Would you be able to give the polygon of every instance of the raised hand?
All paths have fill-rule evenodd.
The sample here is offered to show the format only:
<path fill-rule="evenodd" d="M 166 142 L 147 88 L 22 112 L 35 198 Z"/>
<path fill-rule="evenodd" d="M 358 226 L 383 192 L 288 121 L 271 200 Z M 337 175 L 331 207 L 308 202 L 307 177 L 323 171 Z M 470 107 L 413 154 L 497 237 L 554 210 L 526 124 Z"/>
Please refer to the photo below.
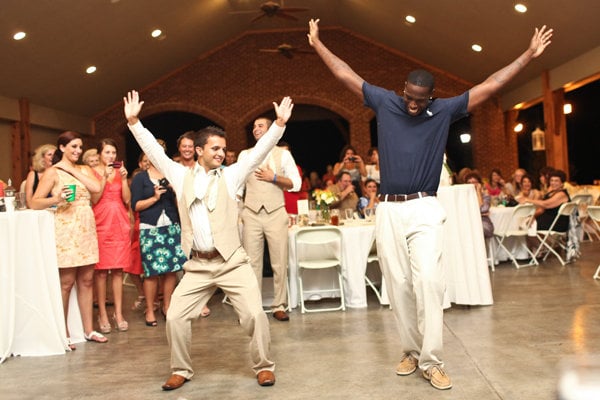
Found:
<path fill-rule="evenodd" d="M 553 29 L 546 30 L 546 24 L 540 29 L 536 28 L 529 47 L 532 53 L 532 57 L 537 57 L 542 54 L 545 49 L 551 42 L 551 38 L 553 33 Z"/>
<path fill-rule="evenodd" d="M 293 107 L 292 99 L 288 96 L 284 97 L 279 105 L 275 101 L 273 104 L 277 117 L 276 123 L 280 126 L 283 126 L 287 122 L 291 115 Z"/>
<path fill-rule="evenodd" d="M 320 20 L 318 19 L 311 19 L 309 22 L 309 32 L 307 35 L 310 46 L 314 46 L 314 44 L 319 38 L 319 29 L 318 24 Z"/>
<path fill-rule="evenodd" d="M 143 106 L 144 102 L 139 100 L 139 93 L 133 89 L 132 91 L 128 92 L 126 97 L 123 98 L 124 102 L 124 113 L 127 120 L 130 125 L 135 124 L 138 120 L 138 116 Z"/>

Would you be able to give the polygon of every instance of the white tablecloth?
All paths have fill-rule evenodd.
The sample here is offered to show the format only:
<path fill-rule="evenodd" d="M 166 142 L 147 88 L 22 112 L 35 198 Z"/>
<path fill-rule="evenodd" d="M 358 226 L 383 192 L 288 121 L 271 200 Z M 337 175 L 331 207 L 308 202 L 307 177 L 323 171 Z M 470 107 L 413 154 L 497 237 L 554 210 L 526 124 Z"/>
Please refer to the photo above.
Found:
<path fill-rule="evenodd" d="M 23 210 L 10 213 L 0 213 L 0 362 L 11 355 L 34 356 L 64 354 L 67 344 L 56 255 L 54 228 L 54 216 L 52 212 L 46 211 Z M 72 298 L 69 316 L 69 325 L 73 342 L 83 340 L 83 331 L 76 300 Z"/>
<path fill-rule="evenodd" d="M 490 207 L 490 217 L 495 228 L 500 231 L 504 231 L 508 229 L 518 230 L 518 223 L 514 222 L 511 227 L 511 219 L 514 209 L 513 207 Z M 503 245 L 519 260 L 525 260 L 530 258 L 530 256 L 522 245 L 526 241 L 526 237 L 512 237 L 504 240 Z M 511 260 L 504 249 L 499 248 L 496 239 L 493 239 L 491 244 L 494 254 L 494 260 L 497 265 L 500 262 Z"/>
<path fill-rule="evenodd" d="M 446 287 L 445 306 L 449 307 L 450 303 L 472 305 L 491 305 L 493 300 L 478 202 L 473 185 L 457 185 L 449 187 L 441 187 L 437 196 L 447 212 L 447 219 L 444 226 L 444 245 L 442 259 L 445 271 Z M 343 270 L 347 307 L 367 307 L 366 290 L 364 279 L 367 258 L 374 236 L 374 225 L 341 225 L 344 252 L 343 257 Z M 311 271 L 303 279 L 306 299 L 312 295 L 323 297 L 336 296 L 337 280 L 334 271 Z M 297 275 L 295 261 L 296 257 L 293 235 L 295 231 L 293 227 L 289 233 L 289 271 L 290 291 L 293 307 L 297 305 L 298 298 Z"/>

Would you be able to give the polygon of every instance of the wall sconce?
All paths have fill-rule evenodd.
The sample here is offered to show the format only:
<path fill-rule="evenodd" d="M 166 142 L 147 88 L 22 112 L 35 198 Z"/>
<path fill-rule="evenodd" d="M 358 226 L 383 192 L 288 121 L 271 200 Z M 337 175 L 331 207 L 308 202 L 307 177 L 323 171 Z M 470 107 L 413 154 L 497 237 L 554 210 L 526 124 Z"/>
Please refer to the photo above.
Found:
<path fill-rule="evenodd" d="M 471 135 L 468 133 L 464 133 L 460 135 L 460 141 L 464 144 L 469 143 L 471 140 Z"/>
<path fill-rule="evenodd" d="M 521 123 L 519 123 L 515 125 L 513 129 L 514 131 L 514 132 L 518 133 L 522 131 L 523 131 L 524 127 L 525 126 Z"/>
<path fill-rule="evenodd" d="M 537 128 L 532 132 L 532 145 L 533 151 L 544 151 L 545 149 L 545 133 L 539 127 L 535 127 Z"/>
<path fill-rule="evenodd" d="M 563 113 L 566 114 L 570 114 L 572 111 L 572 105 L 569 103 L 565 103 L 563 106 Z"/>

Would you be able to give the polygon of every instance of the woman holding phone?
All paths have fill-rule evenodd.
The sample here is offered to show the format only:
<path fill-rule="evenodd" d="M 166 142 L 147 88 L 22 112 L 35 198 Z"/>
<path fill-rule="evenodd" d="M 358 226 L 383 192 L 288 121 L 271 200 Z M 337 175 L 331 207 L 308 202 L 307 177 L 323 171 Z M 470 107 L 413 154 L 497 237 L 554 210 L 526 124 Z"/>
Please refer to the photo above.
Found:
<path fill-rule="evenodd" d="M 111 332 L 111 324 L 106 307 L 107 281 L 109 270 L 111 274 L 112 288 L 114 300 L 114 312 L 112 317 L 115 327 L 118 331 L 128 331 L 128 324 L 122 314 L 123 282 L 123 268 L 129 267 L 131 254 L 131 228 L 130 219 L 127 211 L 131 200 L 131 194 L 127 180 L 127 171 L 121 162 L 117 161 L 117 146 L 113 139 L 103 139 L 97 149 L 99 156 L 99 164 L 94 169 L 95 175 L 102 183 L 102 192 L 92 195 L 93 208 L 96 224 L 98 240 L 99 260 L 95 267 L 95 285 L 98 302 L 98 320 L 100 332 L 106 334 Z"/>

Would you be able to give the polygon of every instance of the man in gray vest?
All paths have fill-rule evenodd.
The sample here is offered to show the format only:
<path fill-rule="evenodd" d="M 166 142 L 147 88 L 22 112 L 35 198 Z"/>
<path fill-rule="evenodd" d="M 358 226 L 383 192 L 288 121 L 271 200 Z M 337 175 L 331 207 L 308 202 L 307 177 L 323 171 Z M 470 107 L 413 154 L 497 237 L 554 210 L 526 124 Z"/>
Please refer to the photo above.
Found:
<path fill-rule="evenodd" d="M 247 255 L 241 244 L 238 228 L 238 210 L 236 194 L 243 186 L 249 174 L 255 171 L 282 136 L 293 107 L 291 99 L 286 96 L 279 105 L 273 102 L 277 117 L 276 121 L 258 143 L 249 157 L 229 167 L 221 168 L 225 156 L 226 144 L 225 132 L 216 127 L 209 127 L 199 131 L 194 144 L 198 160 L 194 168 L 188 168 L 170 159 L 164 152 L 153 136 L 138 119 L 143 103 L 136 91 L 131 91 L 124 99 L 124 111 L 128 126 L 142 150 L 171 183 L 177 197 L 182 230 L 181 234 L 182 248 L 189 259 L 184 265 L 185 274 L 173 294 L 166 318 L 167 337 L 171 350 L 171 376 L 163 386 L 163 390 L 173 390 L 179 388 L 193 376 L 191 356 L 192 336 L 191 322 L 199 317 L 201 311 L 217 288 L 221 288 L 228 297 L 238 315 L 242 329 L 251 337 L 250 350 L 254 371 L 260 386 L 270 386 L 275 383 L 274 364 L 269 358 L 270 336 L 268 320 L 263 310 L 260 290 Z"/>
<path fill-rule="evenodd" d="M 256 171 L 247 178 L 244 201 L 244 208 L 242 212 L 243 228 L 243 245 L 249 256 L 260 287 L 262 289 L 264 244 L 265 240 L 267 241 L 271 266 L 273 272 L 274 298 L 271 308 L 275 319 L 282 321 L 288 321 L 289 317 L 286 312 L 287 302 L 288 221 L 288 216 L 285 206 L 283 191 L 299 191 L 301 184 L 301 178 L 294 160 L 290 152 L 280 147 L 274 147 Z M 255 120 L 253 128 L 253 135 L 257 141 L 265 134 L 272 124 L 270 119 L 262 117 Z M 251 148 L 241 152 L 237 160 L 243 160 L 256 150 Z"/>

